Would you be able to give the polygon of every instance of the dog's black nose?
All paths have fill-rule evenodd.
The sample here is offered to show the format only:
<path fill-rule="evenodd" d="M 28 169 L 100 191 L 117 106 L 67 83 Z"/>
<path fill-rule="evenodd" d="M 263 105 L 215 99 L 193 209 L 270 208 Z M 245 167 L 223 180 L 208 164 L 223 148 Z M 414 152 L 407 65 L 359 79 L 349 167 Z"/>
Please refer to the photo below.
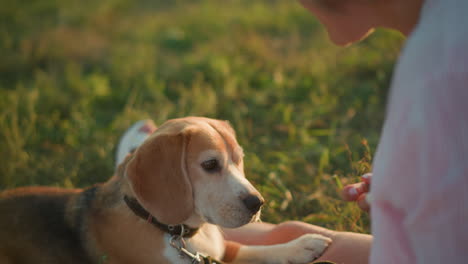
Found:
<path fill-rule="evenodd" d="M 260 197 L 256 195 L 248 195 L 247 197 L 243 199 L 243 202 L 247 209 L 253 214 L 257 213 L 263 204 L 264 202 L 263 198 Z"/>

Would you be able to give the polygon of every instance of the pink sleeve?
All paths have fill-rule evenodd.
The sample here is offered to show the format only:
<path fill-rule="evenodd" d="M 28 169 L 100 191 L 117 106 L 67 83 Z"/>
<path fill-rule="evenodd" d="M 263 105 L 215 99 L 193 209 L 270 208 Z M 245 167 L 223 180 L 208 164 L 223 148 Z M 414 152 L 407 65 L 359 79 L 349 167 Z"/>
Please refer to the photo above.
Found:
<path fill-rule="evenodd" d="M 372 187 L 372 232 L 374 236 L 370 262 L 375 264 L 396 263 L 428 264 L 435 263 L 468 263 L 468 71 L 453 71 L 428 80 L 415 81 L 418 87 L 411 87 L 410 91 L 398 90 L 392 95 L 388 115 L 378 150 L 375 159 Z"/>

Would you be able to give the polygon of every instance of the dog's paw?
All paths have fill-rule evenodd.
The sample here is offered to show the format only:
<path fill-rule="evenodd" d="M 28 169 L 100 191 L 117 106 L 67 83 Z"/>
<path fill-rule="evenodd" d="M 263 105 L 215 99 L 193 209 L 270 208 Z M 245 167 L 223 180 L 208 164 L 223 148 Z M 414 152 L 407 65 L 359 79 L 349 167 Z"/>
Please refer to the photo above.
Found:
<path fill-rule="evenodd" d="M 285 263 L 292 264 L 304 264 L 309 263 L 321 256 L 324 251 L 332 241 L 330 238 L 321 235 L 315 234 L 306 234 L 294 240 L 293 240 L 286 244 L 287 248 L 285 253 L 287 254 Z"/>

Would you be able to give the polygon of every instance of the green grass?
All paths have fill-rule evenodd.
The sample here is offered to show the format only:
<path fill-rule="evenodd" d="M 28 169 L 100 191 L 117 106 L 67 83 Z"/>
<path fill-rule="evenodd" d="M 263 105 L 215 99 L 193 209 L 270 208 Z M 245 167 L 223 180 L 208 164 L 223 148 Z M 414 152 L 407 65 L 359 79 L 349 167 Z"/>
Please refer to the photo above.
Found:
<path fill-rule="evenodd" d="M 51 185 L 69 188 L 85 186 L 104 181 L 112 175 L 116 142 L 123 131 L 136 120 L 149 117 L 160 123 L 172 118 L 190 115 L 197 115 L 229 120 L 237 132 L 239 141 L 245 150 L 246 173 L 268 200 L 264 213 L 264 221 L 277 222 L 294 219 L 342 230 L 369 232 L 368 218 L 353 205 L 342 202 L 338 195 L 339 185 L 357 180 L 359 175 L 370 170 L 371 156 L 375 149 L 383 119 L 385 99 L 393 65 L 399 52 L 402 39 L 398 34 L 380 31 L 364 42 L 349 48 L 339 48 L 332 45 L 318 22 L 295 1 L 200 0 L 196 1 L 131 0 L 75 1 L 39 0 L 11 1 L 1 0 L 0 9 L 0 189 L 29 185 Z"/>

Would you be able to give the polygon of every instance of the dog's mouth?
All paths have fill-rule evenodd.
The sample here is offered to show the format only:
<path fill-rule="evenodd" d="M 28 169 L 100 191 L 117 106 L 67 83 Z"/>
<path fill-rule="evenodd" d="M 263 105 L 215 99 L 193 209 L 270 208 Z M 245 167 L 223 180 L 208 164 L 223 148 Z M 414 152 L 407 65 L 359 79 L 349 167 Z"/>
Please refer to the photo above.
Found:
<path fill-rule="evenodd" d="M 227 228 L 237 228 L 241 226 L 245 225 L 249 223 L 260 222 L 261 210 L 259 210 L 254 213 L 246 213 L 245 210 L 238 208 L 233 208 L 233 206 L 227 205 L 221 209 L 216 215 L 203 215 L 202 218 L 205 222 Z"/>
<path fill-rule="evenodd" d="M 252 216 L 250 223 L 261 222 L 261 210 L 260 210 Z"/>

